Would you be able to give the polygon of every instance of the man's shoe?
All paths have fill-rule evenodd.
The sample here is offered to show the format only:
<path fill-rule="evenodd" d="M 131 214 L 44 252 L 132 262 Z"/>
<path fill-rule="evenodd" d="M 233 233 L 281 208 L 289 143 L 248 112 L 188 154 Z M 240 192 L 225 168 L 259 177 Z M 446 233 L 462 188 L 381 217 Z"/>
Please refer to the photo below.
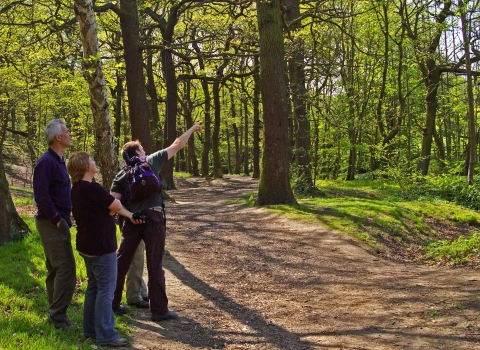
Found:
<path fill-rule="evenodd" d="M 169 311 L 165 314 L 159 314 L 155 315 L 155 314 L 151 316 L 151 320 L 154 321 L 162 321 L 166 320 L 177 319 L 178 317 L 177 313 L 176 313 L 172 311 Z"/>
<path fill-rule="evenodd" d="M 117 314 L 118 315 L 123 315 L 129 312 L 130 310 L 131 309 L 127 306 L 120 305 L 120 306 L 116 308 L 112 308 L 113 312 Z"/>
<path fill-rule="evenodd" d="M 59 321 L 61 322 L 54 320 L 49 314 L 48 321 L 57 329 L 68 330 L 77 331 L 80 329 L 79 328 L 71 323 L 68 318 L 66 318 L 62 321 Z"/>
<path fill-rule="evenodd" d="M 149 308 L 149 302 L 142 300 L 136 303 L 131 303 L 128 305 L 132 306 L 136 306 L 138 308 Z"/>
<path fill-rule="evenodd" d="M 147 302 L 149 302 L 149 296 L 144 296 L 142 299 Z"/>
<path fill-rule="evenodd" d="M 128 339 L 122 338 L 118 338 L 109 342 L 103 343 L 99 343 L 97 344 L 101 346 L 116 347 L 122 347 L 130 345 Z"/>

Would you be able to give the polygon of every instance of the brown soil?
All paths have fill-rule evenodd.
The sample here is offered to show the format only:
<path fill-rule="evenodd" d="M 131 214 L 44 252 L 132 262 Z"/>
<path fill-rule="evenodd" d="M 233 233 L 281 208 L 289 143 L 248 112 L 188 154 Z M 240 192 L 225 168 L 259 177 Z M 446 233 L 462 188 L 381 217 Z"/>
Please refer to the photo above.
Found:
<path fill-rule="evenodd" d="M 210 181 L 199 179 L 177 180 L 178 190 L 168 192 L 177 202 L 167 204 L 167 252 L 164 265 L 170 309 L 179 313 L 179 320 L 151 322 L 149 310 L 136 309 L 128 316 L 133 330 L 128 336 L 134 349 L 383 349 L 480 349 L 480 326 L 479 271 L 469 268 L 432 267 L 409 261 L 408 256 L 389 249 L 388 258 L 372 254 L 347 237 L 313 224 L 306 224 L 280 217 L 260 208 L 248 208 L 234 202 L 240 194 L 257 190 L 258 182 L 246 177 L 227 176 L 223 179 Z"/>

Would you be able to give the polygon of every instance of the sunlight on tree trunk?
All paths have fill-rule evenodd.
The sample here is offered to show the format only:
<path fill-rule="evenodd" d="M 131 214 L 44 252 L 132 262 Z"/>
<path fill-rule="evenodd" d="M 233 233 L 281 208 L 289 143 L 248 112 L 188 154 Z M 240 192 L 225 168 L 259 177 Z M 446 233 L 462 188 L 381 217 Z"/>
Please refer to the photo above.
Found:
<path fill-rule="evenodd" d="M 260 62 L 260 76 L 264 118 L 264 149 L 258 196 L 256 205 L 282 204 L 297 204 L 290 185 L 289 170 L 288 123 L 288 111 L 285 76 L 284 50 L 280 0 L 264 1 L 257 0 L 257 18 L 259 30 Z"/>
<path fill-rule="evenodd" d="M 118 160 L 113 137 L 110 116 L 110 108 L 107 95 L 106 83 L 102 68 L 97 32 L 97 26 L 94 13 L 93 4 L 91 0 L 75 0 L 74 8 L 76 17 L 80 27 L 80 36 L 82 41 L 84 57 L 84 74 L 89 86 L 91 106 L 93 114 L 95 127 L 95 147 L 96 153 L 95 157 L 100 166 L 104 188 L 109 189 L 118 169 Z"/>

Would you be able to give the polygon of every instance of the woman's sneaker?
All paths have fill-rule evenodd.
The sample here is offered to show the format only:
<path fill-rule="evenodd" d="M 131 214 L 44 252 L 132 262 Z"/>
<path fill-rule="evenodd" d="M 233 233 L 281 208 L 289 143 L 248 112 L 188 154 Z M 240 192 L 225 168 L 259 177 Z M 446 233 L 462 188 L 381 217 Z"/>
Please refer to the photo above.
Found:
<path fill-rule="evenodd" d="M 97 344 L 101 346 L 116 347 L 124 347 L 129 345 L 129 343 L 128 339 L 122 338 L 118 338 L 109 342 L 103 343 L 99 343 Z"/>

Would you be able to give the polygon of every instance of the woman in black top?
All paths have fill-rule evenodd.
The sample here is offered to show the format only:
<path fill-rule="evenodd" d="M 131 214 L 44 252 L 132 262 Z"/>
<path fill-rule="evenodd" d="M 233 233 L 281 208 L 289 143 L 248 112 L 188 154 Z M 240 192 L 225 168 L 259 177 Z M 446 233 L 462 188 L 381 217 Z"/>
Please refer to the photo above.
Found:
<path fill-rule="evenodd" d="M 77 225 L 76 248 L 84 259 L 88 278 L 88 284 L 85 295 L 83 324 L 85 338 L 95 338 L 97 344 L 109 346 L 128 346 L 128 340 L 120 337 L 114 326 L 114 317 L 112 307 L 113 294 L 116 286 L 117 268 L 117 252 L 116 225 L 112 214 L 118 213 L 128 218 L 135 224 L 143 222 L 133 219 L 131 212 L 125 209 L 119 201 L 109 194 L 101 185 L 92 181 L 97 171 L 95 161 L 85 152 L 78 152 L 71 155 L 67 168 L 72 180 L 73 185 L 71 190 L 72 212 Z"/>

